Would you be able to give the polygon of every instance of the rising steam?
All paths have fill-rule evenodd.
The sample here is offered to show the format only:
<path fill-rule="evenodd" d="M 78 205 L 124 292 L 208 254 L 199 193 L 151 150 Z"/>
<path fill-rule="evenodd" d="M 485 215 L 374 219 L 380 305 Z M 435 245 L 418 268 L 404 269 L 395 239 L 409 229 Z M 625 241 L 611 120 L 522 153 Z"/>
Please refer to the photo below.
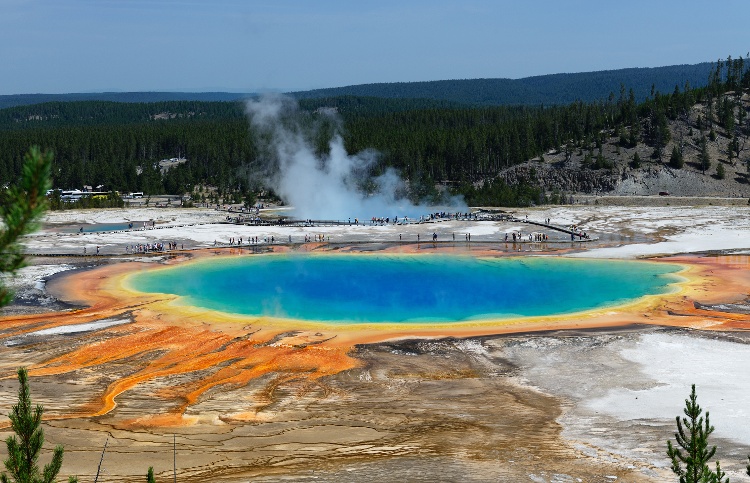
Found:
<path fill-rule="evenodd" d="M 416 217 L 430 212 L 466 210 L 466 206 L 460 197 L 453 197 L 441 206 L 416 205 L 407 200 L 408 189 L 396 170 L 389 168 L 381 175 L 374 177 L 370 173 L 378 158 L 378 152 L 367 150 L 351 155 L 347 153 L 341 136 L 339 119 L 334 112 L 322 112 L 317 116 L 305 115 L 291 98 L 279 96 L 266 96 L 258 100 L 249 101 L 246 108 L 264 165 L 264 182 L 288 204 L 294 207 L 296 216 L 300 218 L 329 219 L 384 217 Z"/>

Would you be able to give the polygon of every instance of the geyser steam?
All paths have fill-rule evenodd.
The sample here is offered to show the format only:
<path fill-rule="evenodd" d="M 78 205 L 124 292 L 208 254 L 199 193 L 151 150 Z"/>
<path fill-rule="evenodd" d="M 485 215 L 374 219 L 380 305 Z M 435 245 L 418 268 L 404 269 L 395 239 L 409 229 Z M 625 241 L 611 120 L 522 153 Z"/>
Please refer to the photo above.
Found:
<path fill-rule="evenodd" d="M 383 217 L 417 217 L 423 214 L 440 211 L 465 211 L 466 207 L 460 197 L 453 197 L 439 206 L 415 205 L 406 198 L 408 189 L 396 171 L 390 167 L 381 175 L 372 178 L 369 171 L 377 161 L 378 153 L 370 149 L 351 155 L 346 152 L 339 130 L 339 120 L 333 112 L 322 113 L 322 116 L 304 116 L 293 99 L 280 96 L 265 96 L 259 100 L 247 102 L 247 111 L 266 170 L 264 182 L 287 203 L 294 207 L 296 216 L 301 218 L 332 219 Z M 327 149 L 314 149 L 322 143 L 321 138 L 327 140 Z"/>

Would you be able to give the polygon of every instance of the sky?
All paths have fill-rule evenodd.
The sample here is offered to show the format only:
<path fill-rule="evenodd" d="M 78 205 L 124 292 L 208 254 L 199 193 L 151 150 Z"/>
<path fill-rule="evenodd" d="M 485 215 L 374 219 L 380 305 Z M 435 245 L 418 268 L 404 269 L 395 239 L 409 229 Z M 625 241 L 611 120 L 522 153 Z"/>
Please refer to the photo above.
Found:
<path fill-rule="evenodd" d="M 594 0 L 524 0 L 506 1 L 382 0 L 374 1 L 338 0 L 0 0 L 0 94 L 97 92 L 112 91 L 228 91 L 236 92 L 287 91 L 370 83 L 479 78 L 518 78 L 546 74 L 696 63 L 746 55 L 750 47 L 747 23 L 750 16 L 750 1 L 632 0 L 625 2 Z"/>

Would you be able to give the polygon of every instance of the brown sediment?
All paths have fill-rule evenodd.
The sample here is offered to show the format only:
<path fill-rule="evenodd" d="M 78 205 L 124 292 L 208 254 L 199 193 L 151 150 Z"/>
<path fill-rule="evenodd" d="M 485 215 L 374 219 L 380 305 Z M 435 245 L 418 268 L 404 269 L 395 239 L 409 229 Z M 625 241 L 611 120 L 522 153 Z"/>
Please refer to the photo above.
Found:
<path fill-rule="evenodd" d="M 568 329 L 603 328 L 637 324 L 660 325 L 718 330 L 747 330 L 750 326 L 749 315 L 698 309 L 695 303 L 732 303 L 744 300 L 750 292 L 750 256 L 725 257 L 678 256 L 651 261 L 676 263 L 686 267 L 680 275 L 685 278 L 675 293 L 648 297 L 629 305 L 556 317 L 543 317 L 437 325 L 374 325 L 340 326 L 236 316 L 196 308 L 171 306 L 172 296 L 142 294 L 123 288 L 122 280 L 131 272 L 155 268 L 153 264 L 137 263 L 114 264 L 58 279 L 53 289 L 62 292 L 67 300 L 88 306 L 84 309 L 46 314 L 0 318 L 0 340 L 48 328 L 85 323 L 108 318 L 130 316 L 134 322 L 115 326 L 82 336 L 82 342 L 74 347 L 41 353 L 41 357 L 28 366 L 30 376 L 68 376 L 94 379 L 98 393 L 65 409 L 61 408 L 50 414 L 51 418 L 107 417 L 110 424 L 122 428 L 181 426 L 195 423 L 199 418 L 191 413 L 191 408 L 205 400 L 208 394 L 251 387 L 232 413 L 219 414 L 221 421 L 256 421 L 261 411 L 274 401 L 273 392 L 279 387 L 293 385 L 296 381 L 315 386 L 321 378 L 357 367 L 360 361 L 351 353 L 355 345 L 410 338 L 464 337 Z M 388 246 L 380 253 L 418 253 L 425 247 L 443 253 L 469 253 L 475 256 L 503 256 L 509 253 L 492 247 L 426 243 Z M 155 385 L 148 396 L 162 402 L 156 414 L 138 414 L 136 410 L 118 411 L 118 400 Z M 214 256 L 213 249 L 194 253 L 195 258 Z M 3 367 L 3 378 L 13 378 L 12 367 Z M 326 250 L 326 244 L 308 244 L 307 249 Z"/>

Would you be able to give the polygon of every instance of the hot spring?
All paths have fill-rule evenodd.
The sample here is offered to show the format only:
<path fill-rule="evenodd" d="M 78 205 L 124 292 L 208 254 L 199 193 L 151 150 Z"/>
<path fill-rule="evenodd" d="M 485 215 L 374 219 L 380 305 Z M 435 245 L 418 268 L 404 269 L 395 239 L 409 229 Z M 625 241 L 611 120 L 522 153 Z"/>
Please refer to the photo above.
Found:
<path fill-rule="evenodd" d="M 125 283 L 130 289 L 142 292 L 179 295 L 176 303 L 236 314 L 333 323 L 444 323 L 536 316 L 560 315 L 624 304 L 645 296 L 672 292 L 682 266 L 674 264 L 634 261 L 586 260 L 539 257 L 485 258 L 427 255 L 273 255 L 209 258 L 172 267 L 142 271 L 129 277 Z"/>

